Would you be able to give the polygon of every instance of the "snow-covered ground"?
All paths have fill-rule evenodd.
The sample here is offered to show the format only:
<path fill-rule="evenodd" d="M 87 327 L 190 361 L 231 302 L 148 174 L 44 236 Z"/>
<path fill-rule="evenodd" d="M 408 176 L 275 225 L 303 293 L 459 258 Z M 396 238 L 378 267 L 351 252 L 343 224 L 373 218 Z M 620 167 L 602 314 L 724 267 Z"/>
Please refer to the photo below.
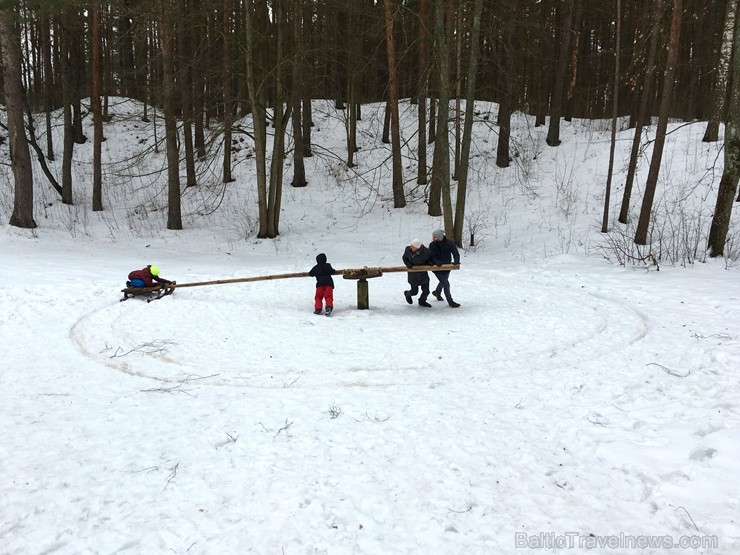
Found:
<path fill-rule="evenodd" d="M 215 174 L 184 194 L 185 231 L 164 230 L 165 176 L 149 172 L 162 166 L 162 152 L 106 166 L 105 213 L 90 212 L 90 144 L 76 147 L 76 206 L 63 206 L 37 171 L 36 231 L 8 227 L 12 197 L 8 168 L 0 167 L 0 418 L 4 424 L 0 449 L 0 553 L 224 553 L 291 554 L 705 553 L 729 555 L 740 553 L 740 276 L 734 260 L 655 266 L 619 266 L 599 231 L 608 151 L 608 128 L 601 122 L 563 123 L 563 144 L 555 150 L 544 145 L 544 132 L 517 118 L 516 163 L 504 170 L 494 167 L 495 127 L 477 123 L 466 236 L 473 230 L 478 244 L 463 251 L 461 269 L 451 274 L 452 292 L 462 308 L 408 306 L 403 297 L 406 275 L 394 272 L 369 281 L 370 310 L 356 310 L 356 282 L 335 277 L 335 313 L 329 318 L 313 315 L 314 280 L 305 278 L 186 288 L 155 302 L 118 301 L 128 271 L 153 263 L 178 283 L 308 271 L 322 251 L 336 269 L 400 265 L 404 247 L 416 236 L 427 242 L 442 221 L 426 216 L 411 157 L 406 161 L 410 206 L 399 210 L 390 205 L 386 147 L 377 140 L 382 114 L 377 106 L 364 109 L 358 176 L 343 168 L 343 123 L 325 103 L 316 103 L 315 157 L 307 160 L 308 188 L 285 188 L 279 239 L 255 240 L 256 207 L 250 142 L 238 137 L 233 184 L 223 187 Z M 674 215 L 673 221 L 708 221 L 721 172 L 721 145 L 702 144 L 703 123 L 677 128 L 669 139 L 657 205 Z M 136 105 L 122 101 L 106 131 L 105 160 L 119 160 L 153 144 L 153 129 L 135 118 Z M 632 131 L 620 132 L 612 211 L 618 211 Z"/>

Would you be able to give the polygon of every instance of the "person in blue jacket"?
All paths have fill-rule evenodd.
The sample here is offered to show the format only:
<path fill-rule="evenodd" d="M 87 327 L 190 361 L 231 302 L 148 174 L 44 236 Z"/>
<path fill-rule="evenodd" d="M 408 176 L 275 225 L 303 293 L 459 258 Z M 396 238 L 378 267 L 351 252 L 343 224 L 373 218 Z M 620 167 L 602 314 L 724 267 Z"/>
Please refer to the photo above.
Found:
<path fill-rule="evenodd" d="M 429 246 L 435 265 L 439 265 L 453 263 L 459 266 L 460 262 L 460 255 L 457 247 L 453 241 L 446 237 L 445 233 L 442 229 L 438 229 L 432 232 L 432 241 Z M 451 294 L 449 280 L 450 270 L 433 271 L 438 280 L 438 284 L 432 294 L 438 301 L 443 301 L 442 292 L 444 292 L 444 297 L 448 304 L 452 308 L 457 308 L 461 305 L 454 301 Z"/>

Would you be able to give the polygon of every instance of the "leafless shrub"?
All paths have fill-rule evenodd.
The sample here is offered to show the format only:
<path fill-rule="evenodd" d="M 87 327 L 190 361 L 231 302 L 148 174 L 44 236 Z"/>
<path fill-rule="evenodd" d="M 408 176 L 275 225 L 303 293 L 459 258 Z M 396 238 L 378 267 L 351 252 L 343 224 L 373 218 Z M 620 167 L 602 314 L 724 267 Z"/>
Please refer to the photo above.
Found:
<path fill-rule="evenodd" d="M 11 178 L 12 174 L 9 172 L 0 173 L 0 216 L 5 222 L 9 219 L 13 209 L 13 202 L 14 186 L 11 182 Z"/>
<path fill-rule="evenodd" d="M 486 239 L 490 235 L 489 222 L 490 218 L 488 209 L 482 208 L 478 210 L 466 210 L 465 221 L 468 237 L 466 250 L 472 252 L 485 247 Z"/>
<path fill-rule="evenodd" d="M 587 256 L 590 254 L 590 230 L 587 230 L 585 236 L 581 236 L 578 232 L 582 231 L 576 225 L 575 220 L 565 221 L 565 225 L 557 225 L 558 238 L 560 250 L 560 254 L 581 253 Z"/>
<path fill-rule="evenodd" d="M 724 249 L 724 255 L 725 267 L 728 268 L 735 266 L 740 262 L 740 231 L 736 227 L 731 225 L 729 230 Z"/>
<path fill-rule="evenodd" d="M 685 267 L 700 262 L 705 262 L 707 257 L 706 247 L 709 227 L 711 223 L 711 216 L 706 208 L 691 208 L 681 203 L 677 203 L 672 207 L 663 207 L 652 212 L 647 245 L 636 245 L 634 242 L 637 214 L 632 214 L 628 224 L 624 226 L 619 225 L 611 230 L 604 237 L 604 241 L 597 249 L 607 260 L 623 265 L 638 265 L 657 266 L 660 262 Z M 740 253 L 737 247 L 740 237 L 736 229 L 731 229 L 728 235 L 725 257 L 726 265 L 734 265 L 740 258 Z"/>
<path fill-rule="evenodd" d="M 613 263 L 623 266 L 631 265 L 636 266 L 643 266 L 647 268 L 651 267 L 655 260 L 652 254 L 650 245 L 645 246 L 634 244 L 634 226 L 631 225 L 615 227 L 603 236 L 603 243 L 599 244 L 596 249 L 605 259 Z"/>
<path fill-rule="evenodd" d="M 258 225 L 254 215 L 247 205 L 238 203 L 228 208 L 231 215 L 228 219 L 230 222 L 232 230 L 241 238 L 247 238 L 257 233 Z"/>
<path fill-rule="evenodd" d="M 554 177 L 556 189 L 556 194 L 555 205 L 557 212 L 561 214 L 566 221 L 572 217 L 579 207 L 580 197 L 573 175 L 573 165 L 569 166 L 567 165 L 562 169 L 558 166 Z"/>
<path fill-rule="evenodd" d="M 513 166 L 515 170 L 515 182 L 525 194 L 536 199 L 539 195 L 537 188 L 539 181 L 539 166 L 538 159 L 542 152 L 542 147 L 543 141 L 541 140 L 540 133 L 532 124 L 531 119 L 525 116 L 520 116 L 525 118 L 527 134 L 517 138 L 513 136 L 510 139 L 510 152 Z"/>

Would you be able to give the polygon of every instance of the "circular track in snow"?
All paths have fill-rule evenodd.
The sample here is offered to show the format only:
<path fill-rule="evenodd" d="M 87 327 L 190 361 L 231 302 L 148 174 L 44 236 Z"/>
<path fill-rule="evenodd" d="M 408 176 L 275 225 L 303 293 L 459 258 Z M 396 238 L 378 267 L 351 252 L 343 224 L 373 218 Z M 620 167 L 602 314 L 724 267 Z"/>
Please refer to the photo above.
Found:
<path fill-rule="evenodd" d="M 629 305 L 581 290 L 497 277 L 494 287 L 476 284 L 489 292 L 484 301 L 466 302 L 462 308 L 453 310 L 434 300 L 431 310 L 405 304 L 397 287 L 378 287 L 370 310 L 356 310 L 353 306 L 338 304 L 331 318 L 313 315 L 304 293 L 296 292 L 294 300 L 284 286 L 269 281 L 257 287 L 231 290 L 230 295 L 183 290 L 150 304 L 136 298 L 99 309 L 80 319 L 70 332 L 72 340 L 82 352 L 105 365 L 127 373 L 164 382 L 255 387 L 380 386 L 444 382 L 470 375 L 484 377 L 507 365 L 570 365 L 621 349 L 645 336 L 647 329 L 646 319 Z M 277 306 L 267 300 L 281 297 L 285 302 Z"/>

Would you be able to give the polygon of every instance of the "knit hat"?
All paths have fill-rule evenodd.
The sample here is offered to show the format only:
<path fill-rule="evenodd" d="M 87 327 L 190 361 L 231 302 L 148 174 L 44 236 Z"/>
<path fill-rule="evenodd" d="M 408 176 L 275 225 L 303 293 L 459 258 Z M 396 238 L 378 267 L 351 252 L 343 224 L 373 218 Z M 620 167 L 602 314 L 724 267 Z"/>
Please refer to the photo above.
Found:
<path fill-rule="evenodd" d="M 420 239 L 413 239 L 410 244 L 412 246 L 417 249 L 421 247 L 422 245 L 422 243 Z"/>
<path fill-rule="evenodd" d="M 327 256 L 323 253 L 321 253 L 317 255 L 316 258 L 317 263 L 322 264 L 327 262 Z"/>
<path fill-rule="evenodd" d="M 445 234 L 444 230 L 440 229 L 436 229 L 438 230 L 433 231 L 432 236 L 435 239 L 440 239 L 440 240 L 444 238 Z"/>

